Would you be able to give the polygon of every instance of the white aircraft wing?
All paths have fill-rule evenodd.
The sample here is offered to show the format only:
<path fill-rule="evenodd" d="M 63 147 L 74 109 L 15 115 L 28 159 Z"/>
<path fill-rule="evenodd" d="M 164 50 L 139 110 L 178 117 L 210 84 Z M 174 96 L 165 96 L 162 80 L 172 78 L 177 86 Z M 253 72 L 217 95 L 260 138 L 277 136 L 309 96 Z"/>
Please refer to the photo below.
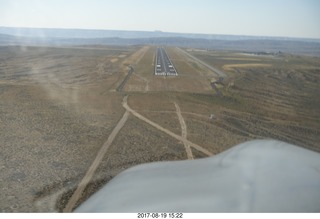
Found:
<path fill-rule="evenodd" d="M 80 206 L 74 212 L 320 212 L 320 154 L 315 152 L 282 142 L 273 140 L 254 140 L 236 146 L 220 154 L 207 158 L 189 161 L 161 162 L 139 165 L 122 172 Z"/>

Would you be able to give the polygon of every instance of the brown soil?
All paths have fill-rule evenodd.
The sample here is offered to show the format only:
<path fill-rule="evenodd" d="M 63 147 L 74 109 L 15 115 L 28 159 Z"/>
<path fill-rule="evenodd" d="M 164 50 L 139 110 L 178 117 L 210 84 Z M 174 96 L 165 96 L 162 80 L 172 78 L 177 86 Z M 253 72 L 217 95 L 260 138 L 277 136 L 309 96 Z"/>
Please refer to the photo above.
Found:
<path fill-rule="evenodd" d="M 0 176 L 2 188 L 0 195 L 0 211 L 5 212 L 47 212 L 62 211 L 95 159 L 100 149 L 107 140 L 127 109 L 131 114 L 108 148 L 107 152 L 100 158 L 90 180 L 75 204 L 77 206 L 121 171 L 138 164 L 172 160 L 184 160 L 188 158 L 184 143 L 190 146 L 193 157 L 197 159 L 221 152 L 239 143 L 252 139 L 271 138 L 284 141 L 319 152 L 320 122 L 319 118 L 320 106 L 318 101 L 320 74 L 319 58 L 284 54 L 276 56 L 249 56 L 237 53 L 200 50 L 188 50 L 191 54 L 204 62 L 221 70 L 225 65 L 228 76 L 217 86 L 222 95 L 218 97 L 210 85 L 210 80 L 216 76 L 212 71 L 176 48 L 166 48 L 178 72 L 178 77 L 157 77 L 153 75 L 155 47 L 147 47 L 61 48 L 27 47 L 0 47 L 0 148 Z M 135 70 L 125 87 L 123 93 L 114 91 L 127 75 L 127 65 L 132 65 Z M 123 97 L 128 96 L 128 105 L 122 105 Z"/>

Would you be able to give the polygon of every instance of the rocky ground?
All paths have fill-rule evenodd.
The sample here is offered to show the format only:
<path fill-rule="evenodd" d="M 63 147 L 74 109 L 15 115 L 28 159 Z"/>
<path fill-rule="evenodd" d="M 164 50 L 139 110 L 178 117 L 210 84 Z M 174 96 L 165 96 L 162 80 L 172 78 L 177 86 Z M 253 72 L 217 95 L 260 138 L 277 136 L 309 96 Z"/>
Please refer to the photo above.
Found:
<path fill-rule="evenodd" d="M 221 95 L 211 88 L 210 83 L 217 80 L 217 75 L 213 72 L 175 48 L 166 49 L 180 75 L 176 78 L 159 78 L 152 75 L 155 47 L 105 47 L 98 50 L 89 47 L 81 48 L 0 47 L 0 178 L 1 182 L 0 207 L 1 212 L 49 212 L 62 211 L 80 181 L 95 158 L 99 150 L 125 112 L 122 103 L 124 96 L 128 95 L 128 105 L 143 116 L 175 134 L 181 135 L 181 128 L 174 103 L 178 104 L 187 129 L 187 139 L 215 154 L 248 140 L 271 138 L 284 141 L 319 152 L 320 122 L 319 118 L 320 106 L 318 101 L 320 74 L 319 58 L 284 54 L 276 55 L 252 55 L 236 53 L 199 50 L 188 52 L 201 60 L 222 70 L 229 76 L 216 85 Z M 129 118 L 115 138 L 78 203 L 83 201 L 103 185 L 123 170 L 138 164 L 161 161 L 188 159 L 183 143 L 130 114 Z M 132 62 L 135 70 L 122 92 L 116 92 L 116 88 L 123 80 Z M 193 158 L 201 158 L 209 156 L 192 147 Z"/>

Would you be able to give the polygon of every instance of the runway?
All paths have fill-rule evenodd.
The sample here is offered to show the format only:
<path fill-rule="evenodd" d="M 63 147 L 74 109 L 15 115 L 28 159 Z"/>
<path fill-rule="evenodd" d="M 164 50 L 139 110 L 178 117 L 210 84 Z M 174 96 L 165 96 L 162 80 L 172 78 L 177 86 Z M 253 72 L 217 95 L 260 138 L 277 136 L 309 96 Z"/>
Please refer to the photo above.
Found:
<path fill-rule="evenodd" d="M 163 47 L 158 47 L 157 50 L 156 56 L 155 71 L 155 75 L 166 76 L 178 76 L 178 74 L 175 68 L 165 50 Z"/>

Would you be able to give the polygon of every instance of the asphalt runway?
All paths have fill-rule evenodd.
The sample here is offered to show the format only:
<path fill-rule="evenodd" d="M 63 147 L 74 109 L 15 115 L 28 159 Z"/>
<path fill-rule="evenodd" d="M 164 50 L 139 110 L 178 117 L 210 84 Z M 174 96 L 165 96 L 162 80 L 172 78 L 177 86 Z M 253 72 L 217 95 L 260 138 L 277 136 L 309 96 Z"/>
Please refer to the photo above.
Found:
<path fill-rule="evenodd" d="M 164 48 L 162 47 L 158 47 L 157 49 L 156 60 L 155 71 L 155 75 L 166 76 L 178 76 L 178 74 Z"/>

